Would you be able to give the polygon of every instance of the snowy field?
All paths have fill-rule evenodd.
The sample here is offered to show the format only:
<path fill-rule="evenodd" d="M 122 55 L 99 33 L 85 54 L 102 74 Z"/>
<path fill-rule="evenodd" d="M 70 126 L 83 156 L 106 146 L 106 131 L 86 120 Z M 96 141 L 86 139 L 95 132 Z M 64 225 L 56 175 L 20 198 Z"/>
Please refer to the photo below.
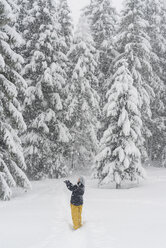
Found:
<path fill-rule="evenodd" d="M 95 248 L 166 248 L 166 169 L 148 169 L 148 177 L 147 181 L 142 183 L 139 187 L 127 189 L 118 190 L 106 188 L 97 188 L 95 181 L 87 180 L 86 190 L 84 200 L 83 216 L 84 224 L 80 230 L 73 231 L 71 227 L 71 220 L 69 204 L 70 197 L 70 193 L 66 188 L 62 180 L 47 180 L 40 182 L 34 182 L 32 191 L 27 193 L 15 192 L 12 200 L 8 202 L 0 202 L 0 248 Z M 72 182 L 75 182 L 76 178 L 72 177 Z"/>

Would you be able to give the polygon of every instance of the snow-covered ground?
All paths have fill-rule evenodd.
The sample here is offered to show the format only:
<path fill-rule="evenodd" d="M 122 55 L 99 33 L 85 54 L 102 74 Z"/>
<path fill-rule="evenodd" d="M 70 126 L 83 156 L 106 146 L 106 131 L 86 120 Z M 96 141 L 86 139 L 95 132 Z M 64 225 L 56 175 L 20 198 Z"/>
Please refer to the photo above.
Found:
<path fill-rule="evenodd" d="M 25 193 L 16 191 L 12 200 L 8 202 L 0 202 L 0 248 L 95 248 L 166 248 L 166 169 L 152 168 L 148 170 L 148 177 L 147 181 L 142 183 L 139 187 L 119 190 L 111 189 L 107 186 L 106 188 L 97 188 L 95 181 L 91 181 L 87 176 L 86 192 L 84 197 L 85 203 L 83 209 L 83 216 L 84 224 L 82 228 L 76 231 L 72 230 L 71 225 L 70 207 L 69 203 L 70 199 L 70 193 L 65 186 L 62 180 L 47 180 L 40 182 L 33 182 L 33 191 Z M 75 182 L 76 176 L 70 179 Z"/>

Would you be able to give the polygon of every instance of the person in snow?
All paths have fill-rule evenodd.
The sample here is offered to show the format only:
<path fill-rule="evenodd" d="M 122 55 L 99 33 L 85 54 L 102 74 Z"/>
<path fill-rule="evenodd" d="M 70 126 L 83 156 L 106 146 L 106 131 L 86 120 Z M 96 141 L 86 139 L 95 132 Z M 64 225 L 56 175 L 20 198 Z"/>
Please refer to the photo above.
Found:
<path fill-rule="evenodd" d="M 68 180 L 66 180 L 64 181 L 67 187 L 71 192 L 72 190 L 71 200 L 70 202 L 72 218 L 73 222 L 73 227 L 75 230 L 81 227 L 82 225 L 82 216 L 81 218 L 83 203 L 83 196 L 85 188 L 85 182 L 84 177 L 80 176 L 78 180 L 76 185 L 74 185 Z"/>

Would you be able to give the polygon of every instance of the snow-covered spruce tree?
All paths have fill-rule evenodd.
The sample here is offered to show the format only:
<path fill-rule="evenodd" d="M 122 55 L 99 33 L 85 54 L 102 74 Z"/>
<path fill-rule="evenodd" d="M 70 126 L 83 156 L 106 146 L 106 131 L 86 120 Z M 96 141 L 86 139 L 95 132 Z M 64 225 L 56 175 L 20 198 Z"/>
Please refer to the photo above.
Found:
<path fill-rule="evenodd" d="M 30 5 L 30 1 L 28 0 L 13 0 L 16 2 L 17 6 L 17 22 L 15 24 L 16 29 L 19 34 L 23 37 L 24 35 L 25 30 L 27 29 L 27 24 L 23 22 L 26 18 L 28 14 L 28 6 Z M 26 54 L 24 54 L 25 48 L 25 41 L 24 39 L 22 45 L 18 47 L 18 50 L 20 54 L 24 57 L 26 57 Z"/>
<path fill-rule="evenodd" d="M 162 78 L 165 85 L 166 85 L 166 73 L 165 69 L 166 59 L 166 2 L 164 0 L 160 0 L 161 5 L 160 20 L 160 29 L 163 41 L 163 48 L 164 46 L 163 53 L 161 59 L 162 74 Z"/>
<path fill-rule="evenodd" d="M 99 93 L 101 97 L 101 101 L 100 103 L 102 108 L 105 104 L 105 95 L 107 91 L 107 78 L 109 78 L 111 72 L 111 68 L 112 62 L 115 57 L 117 53 L 114 48 L 115 48 L 114 43 L 114 38 L 116 29 L 117 19 L 117 14 L 115 9 L 112 5 L 110 0 L 92 0 L 89 6 L 88 6 L 83 10 L 89 21 L 93 39 L 94 41 L 95 48 L 96 48 L 99 54 L 98 67 L 99 89 Z"/>
<path fill-rule="evenodd" d="M 107 120 L 107 127 L 100 142 L 100 151 L 96 158 L 97 166 L 95 166 L 94 176 L 100 179 L 100 184 L 104 184 L 113 181 L 116 183 L 116 188 L 120 188 L 122 180 L 129 180 L 133 181 L 138 179 L 140 177 L 144 177 L 144 170 L 141 165 L 141 155 L 139 149 L 139 144 L 141 137 L 141 131 L 142 125 L 140 109 L 140 96 L 136 88 L 133 84 L 133 80 L 131 74 L 127 68 L 128 66 L 126 62 L 125 58 L 120 58 L 115 65 L 115 73 L 113 76 L 113 82 L 110 81 L 110 88 L 106 95 L 107 99 L 107 102 L 104 108 L 104 112 L 106 116 Z"/>
<path fill-rule="evenodd" d="M 165 87 L 165 91 L 163 97 L 162 97 L 164 104 L 165 107 L 166 105 L 166 69 L 165 71 L 166 65 L 166 2 L 164 0 L 160 0 L 161 4 L 161 17 L 160 28 L 162 36 L 164 40 L 164 48 L 162 56 L 160 60 L 161 64 L 162 72 L 162 79 L 164 83 Z M 162 161 L 162 166 L 166 167 L 166 126 L 165 124 L 164 126 L 164 130 L 162 132 L 163 138 L 162 146 L 162 153 L 161 157 Z M 164 119 L 166 125 L 166 123 L 166 111 L 164 111 Z"/>
<path fill-rule="evenodd" d="M 90 22 L 88 17 L 84 11 L 84 9 L 83 9 L 80 15 L 79 20 L 77 26 L 77 32 L 81 33 L 83 40 L 89 43 L 93 44 L 93 46 L 95 46 L 95 42 L 94 44 L 92 33 L 91 30 Z M 97 51 L 96 49 L 96 54 L 98 55 Z M 98 58 L 96 60 L 98 63 Z M 95 47 L 94 48 L 95 50 Z"/>
<path fill-rule="evenodd" d="M 17 99 L 18 91 L 22 86 L 23 80 L 19 73 L 21 69 L 21 65 L 23 62 L 23 58 L 15 52 L 14 48 L 19 45 L 21 39 L 19 35 L 16 31 L 13 26 L 15 21 L 16 20 L 12 10 L 12 6 L 9 1 L 4 0 L 0 2 L 0 89 L 0 142 L 0 198 L 5 200 L 10 199 L 12 192 L 10 187 L 19 186 L 27 188 L 30 187 L 30 183 L 25 174 L 24 171 L 26 169 L 26 165 L 24 159 L 21 142 L 19 138 L 20 133 L 26 130 L 26 126 L 23 119 L 21 112 L 21 108 L 19 103 Z"/>
<path fill-rule="evenodd" d="M 124 3 L 124 8 L 121 14 L 121 19 L 118 32 L 116 39 L 116 43 L 118 47 L 119 52 L 122 56 L 126 55 L 127 62 L 129 66 L 128 68 L 132 76 L 134 85 L 137 89 L 139 93 L 140 97 L 141 105 L 141 112 L 143 124 L 143 129 L 144 143 L 141 148 L 140 146 L 142 157 L 144 160 L 148 158 L 147 149 L 147 142 L 149 138 L 152 134 L 150 128 L 152 122 L 152 118 L 151 107 L 150 105 L 152 100 L 155 96 L 152 85 L 152 78 L 151 55 L 151 51 L 150 38 L 147 33 L 147 28 L 149 24 L 145 18 L 145 13 L 144 15 L 145 7 L 145 1 L 139 0 L 126 0 Z"/>
<path fill-rule="evenodd" d="M 97 64 L 96 59 L 96 51 L 93 45 L 93 41 L 86 35 L 84 33 L 80 24 L 75 36 L 73 45 L 70 50 L 68 56 L 71 63 L 70 73 L 71 75 L 68 91 L 69 92 L 67 104 L 68 104 L 68 125 L 69 125 L 72 137 L 72 145 L 71 147 L 73 152 L 72 157 L 72 164 L 77 162 L 80 166 L 88 162 L 93 158 L 96 153 L 98 146 L 97 134 L 98 124 L 97 118 L 99 113 L 99 97 L 95 89 L 95 86 L 98 82 L 95 73 L 96 68 Z"/>
<path fill-rule="evenodd" d="M 152 135 L 148 140 L 148 151 L 150 159 L 157 159 L 161 158 L 161 154 L 164 142 L 164 138 L 163 134 L 165 127 L 164 121 L 165 117 L 165 110 L 164 103 L 165 95 L 164 74 L 166 63 L 165 53 L 166 51 L 166 41 L 163 35 L 163 30 L 164 28 L 162 24 L 163 22 L 162 14 L 164 6 L 160 0 L 146 0 L 146 8 L 145 14 L 149 24 L 147 28 L 147 32 L 150 38 L 151 48 L 152 46 L 151 59 L 152 71 L 151 84 L 155 93 L 155 97 L 152 102 L 152 117 L 153 121 L 150 126 L 150 128 Z"/>
<path fill-rule="evenodd" d="M 24 32 L 24 36 L 26 43 L 25 53 L 27 56 L 26 64 L 24 72 L 24 76 L 28 83 L 27 95 L 25 101 L 24 116 L 28 127 L 27 131 L 23 137 L 25 152 L 25 156 L 27 163 L 29 175 L 33 178 L 39 178 L 44 176 L 55 177 L 57 178 L 66 175 L 67 167 L 65 166 L 63 153 L 66 145 L 69 141 L 70 137 L 69 131 L 64 123 L 64 115 L 63 106 L 64 102 L 65 72 L 62 67 L 59 32 L 60 28 L 57 19 L 55 2 L 52 0 L 35 0 L 29 2 L 28 10 L 28 14 L 24 21 L 26 28 Z"/>
<path fill-rule="evenodd" d="M 24 44 L 24 40 L 22 39 L 22 35 L 20 31 L 19 29 L 18 31 L 18 24 L 20 19 L 19 16 L 21 12 L 20 13 L 20 9 L 18 3 L 20 0 L 8 0 L 7 2 L 10 6 L 12 10 L 12 16 L 13 14 L 14 18 L 10 18 L 13 20 L 10 20 L 10 26 L 12 26 L 15 33 L 16 31 L 17 35 L 17 43 L 14 43 L 13 45 L 12 41 L 10 45 L 12 49 L 14 49 L 15 52 L 20 55 L 24 58 L 23 54 L 21 53 L 21 49 L 20 49 L 23 45 Z M 24 97 L 25 97 L 25 91 L 27 87 L 27 83 L 26 82 L 22 77 L 22 71 L 20 68 L 19 77 L 19 82 L 18 80 L 16 81 L 17 87 L 17 98 L 21 105 L 22 105 Z M 26 0 L 22 0 L 23 1 L 28 1 Z"/>
<path fill-rule="evenodd" d="M 64 54 L 68 54 L 66 53 L 70 50 L 73 39 L 73 28 L 74 28 L 72 23 L 71 12 L 69 7 L 68 4 L 67 0 L 60 0 L 58 7 L 58 21 L 60 25 L 60 34 L 64 41 L 63 44 L 63 49 Z"/>

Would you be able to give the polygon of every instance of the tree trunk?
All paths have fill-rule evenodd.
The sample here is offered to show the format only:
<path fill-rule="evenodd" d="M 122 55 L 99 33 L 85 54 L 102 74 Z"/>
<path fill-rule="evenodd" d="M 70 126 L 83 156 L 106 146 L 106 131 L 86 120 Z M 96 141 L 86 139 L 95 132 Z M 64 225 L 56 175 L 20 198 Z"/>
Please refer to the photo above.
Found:
<path fill-rule="evenodd" d="M 74 169 L 74 151 L 72 149 L 72 155 L 71 168 Z"/>
<path fill-rule="evenodd" d="M 120 189 L 121 188 L 121 184 L 116 184 L 116 189 Z"/>

